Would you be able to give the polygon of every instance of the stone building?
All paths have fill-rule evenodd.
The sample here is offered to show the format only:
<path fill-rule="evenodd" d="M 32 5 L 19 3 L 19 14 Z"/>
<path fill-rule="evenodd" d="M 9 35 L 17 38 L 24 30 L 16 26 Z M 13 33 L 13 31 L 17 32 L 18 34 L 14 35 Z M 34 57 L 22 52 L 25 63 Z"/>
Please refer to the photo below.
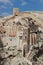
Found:
<path fill-rule="evenodd" d="M 29 12 L 28 10 L 27 12 L 19 12 L 19 9 L 18 8 L 13 9 L 13 14 L 9 16 L 0 19 L 1 24 L 0 25 L 2 24 L 2 27 L 0 27 L 1 31 L 4 33 L 1 34 L 4 36 L 2 38 L 3 43 L 6 45 L 8 43 L 8 45 L 11 45 L 11 46 L 15 44 L 17 44 L 18 47 L 18 50 L 21 49 L 24 51 L 26 50 L 26 53 L 29 52 L 30 46 L 35 45 L 37 43 L 37 38 L 40 38 L 38 37 L 39 35 L 37 34 L 37 32 L 39 30 L 39 27 L 43 28 L 43 24 L 42 24 L 43 23 L 42 21 L 42 19 L 40 19 L 38 17 L 39 14 L 42 14 L 40 12 Z M 3 28 L 1 29 L 1 28 Z M 2 29 L 4 29 L 2 30 Z M 4 32 L 3 31 L 4 31 Z"/>

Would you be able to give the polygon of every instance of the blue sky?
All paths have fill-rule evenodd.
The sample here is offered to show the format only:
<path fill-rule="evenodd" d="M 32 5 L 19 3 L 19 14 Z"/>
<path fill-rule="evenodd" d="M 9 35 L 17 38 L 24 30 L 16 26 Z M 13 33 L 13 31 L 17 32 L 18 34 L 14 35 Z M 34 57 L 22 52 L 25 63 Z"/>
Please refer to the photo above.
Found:
<path fill-rule="evenodd" d="M 0 0 L 0 16 L 4 16 L 9 15 L 13 13 L 13 8 L 19 8 L 20 11 L 43 11 L 43 0 Z"/>

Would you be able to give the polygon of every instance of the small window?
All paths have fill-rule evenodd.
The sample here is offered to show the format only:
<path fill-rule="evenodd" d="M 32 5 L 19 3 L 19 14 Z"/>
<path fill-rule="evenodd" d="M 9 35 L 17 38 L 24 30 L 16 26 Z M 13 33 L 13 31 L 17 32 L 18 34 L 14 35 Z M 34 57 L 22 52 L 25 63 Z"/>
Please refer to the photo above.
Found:
<path fill-rule="evenodd" d="M 15 24 L 15 21 L 12 22 Z"/>
<path fill-rule="evenodd" d="M 13 26 L 15 23 L 15 21 L 13 21 Z"/>
<path fill-rule="evenodd" d="M 14 15 L 17 16 L 19 15 Z"/>
<path fill-rule="evenodd" d="M 22 39 L 22 36 L 18 37 L 21 39 Z"/>
<path fill-rule="evenodd" d="M 4 35 L 6 32 L 7 31 L 4 31 Z"/>
<path fill-rule="evenodd" d="M 12 41 L 12 38 L 9 40 Z"/>

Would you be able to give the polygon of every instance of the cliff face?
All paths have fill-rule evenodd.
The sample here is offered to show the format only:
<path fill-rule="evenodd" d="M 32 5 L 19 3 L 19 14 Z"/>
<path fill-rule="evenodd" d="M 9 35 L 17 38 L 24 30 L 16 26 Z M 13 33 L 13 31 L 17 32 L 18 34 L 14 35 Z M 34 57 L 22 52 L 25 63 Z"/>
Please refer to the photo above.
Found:
<path fill-rule="evenodd" d="M 40 50 L 40 48 L 43 48 L 43 12 L 22 12 L 16 11 L 16 10 L 19 10 L 17 9 L 16 8 L 15 12 L 13 10 L 13 15 L 8 16 L 3 18 L 0 18 L 0 47 L 1 45 L 0 49 L 1 53 L 0 54 L 1 59 L 0 60 L 1 65 L 4 65 L 2 64 L 7 65 L 32 65 L 33 61 L 30 60 L 33 60 L 34 53 L 37 55 L 36 53 Z M 41 61 L 38 61 L 38 65 L 40 62 Z M 38 47 L 38 50 L 35 50 L 37 49 Z M 33 49 L 34 48 L 35 46 L 35 49 Z"/>

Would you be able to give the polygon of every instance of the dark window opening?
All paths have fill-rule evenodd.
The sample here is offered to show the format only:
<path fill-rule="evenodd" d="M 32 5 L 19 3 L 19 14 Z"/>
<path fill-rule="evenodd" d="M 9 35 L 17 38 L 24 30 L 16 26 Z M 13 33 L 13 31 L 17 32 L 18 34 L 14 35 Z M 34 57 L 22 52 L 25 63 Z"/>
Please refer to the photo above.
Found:
<path fill-rule="evenodd" d="M 18 37 L 21 39 L 22 39 L 22 36 Z"/>
<path fill-rule="evenodd" d="M 6 32 L 7 31 L 4 31 L 4 35 Z"/>
<path fill-rule="evenodd" d="M 14 15 L 17 16 L 19 15 Z"/>
<path fill-rule="evenodd" d="M 12 22 L 15 23 L 15 21 Z"/>
<path fill-rule="evenodd" d="M 9 40 L 12 41 L 12 39 Z"/>

